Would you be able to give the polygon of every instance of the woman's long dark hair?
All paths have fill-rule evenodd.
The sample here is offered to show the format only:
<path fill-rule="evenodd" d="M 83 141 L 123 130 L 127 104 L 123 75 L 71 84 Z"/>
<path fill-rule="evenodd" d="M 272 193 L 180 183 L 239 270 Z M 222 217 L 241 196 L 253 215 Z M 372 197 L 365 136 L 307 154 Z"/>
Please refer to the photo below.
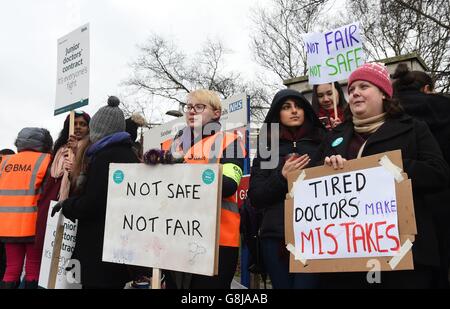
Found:
<path fill-rule="evenodd" d="M 338 93 L 339 97 L 339 101 L 337 103 L 337 107 L 343 109 L 345 109 L 347 105 L 347 102 L 344 94 L 342 88 L 338 82 L 334 82 L 334 84 L 335 88 Z M 320 105 L 317 94 L 317 90 L 319 85 L 314 85 L 313 87 L 312 102 L 312 107 L 317 116 L 319 113 Z"/>
<path fill-rule="evenodd" d="M 52 158 L 54 158 L 57 152 L 60 148 L 66 144 L 69 138 L 70 119 L 70 115 L 65 119 L 63 128 L 60 133 L 54 145 L 52 154 Z M 86 120 L 87 124 L 89 124 L 90 120 L 90 119 L 89 115 L 84 112 L 81 114 L 75 114 L 75 119 L 81 117 Z"/>
<path fill-rule="evenodd" d="M 408 65 L 402 63 L 397 66 L 395 73 L 391 77 L 396 80 L 393 83 L 393 87 L 395 92 L 400 92 L 404 90 L 414 90 L 421 91 L 421 89 L 429 84 L 430 90 L 434 90 L 435 84 L 431 76 L 424 72 L 418 71 L 410 71 Z"/>
<path fill-rule="evenodd" d="M 67 143 L 69 136 L 70 117 L 67 117 L 65 121 L 64 120 L 64 124 L 63 128 L 60 133 L 57 140 L 56 141 L 53 148 L 52 157 L 54 158 L 58 150 Z"/>

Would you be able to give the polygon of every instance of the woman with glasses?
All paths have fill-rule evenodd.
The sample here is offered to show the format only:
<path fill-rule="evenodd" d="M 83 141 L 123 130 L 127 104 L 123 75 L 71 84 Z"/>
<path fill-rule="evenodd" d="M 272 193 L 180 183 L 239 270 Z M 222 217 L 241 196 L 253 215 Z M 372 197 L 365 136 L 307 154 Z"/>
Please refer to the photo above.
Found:
<path fill-rule="evenodd" d="M 237 134 L 221 131 L 220 119 L 222 110 L 220 98 L 213 91 L 201 89 L 188 94 L 187 103 L 184 107 L 185 117 L 187 126 L 176 135 L 173 141 L 171 149 L 174 156 L 182 159 L 184 163 L 191 164 L 220 163 L 223 167 L 222 198 L 219 249 L 219 268 L 218 275 L 212 277 L 176 272 L 171 273 L 172 282 L 168 282 L 168 287 L 199 289 L 229 289 L 236 270 L 239 252 L 239 234 L 240 217 L 235 194 L 241 180 L 245 154 L 245 147 Z M 212 147 L 215 145 L 222 145 L 219 147 Z"/>
<path fill-rule="evenodd" d="M 40 250 L 41 254 L 43 249 L 47 220 L 48 211 L 51 201 L 60 201 L 68 198 L 70 189 L 70 173 L 72 170 L 72 162 L 69 158 L 69 151 L 73 152 L 75 157 L 79 148 L 80 141 L 86 138 L 89 133 L 89 127 L 90 117 L 86 112 L 76 111 L 74 125 L 74 135 L 69 136 L 70 114 L 66 117 L 63 128 L 60 133 L 58 138 L 55 143 L 53 149 L 49 176 L 44 187 L 44 191 L 38 204 L 38 211 L 37 228 L 35 242 L 36 248 Z"/>

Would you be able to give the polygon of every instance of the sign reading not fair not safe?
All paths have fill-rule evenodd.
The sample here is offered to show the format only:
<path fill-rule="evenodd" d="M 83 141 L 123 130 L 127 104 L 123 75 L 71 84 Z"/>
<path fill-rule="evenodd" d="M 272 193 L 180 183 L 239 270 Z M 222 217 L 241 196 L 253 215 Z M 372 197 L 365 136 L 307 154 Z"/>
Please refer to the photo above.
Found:
<path fill-rule="evenodd" d="M 363 51 L 363 46 L 360 33 L 359 23 L 355 23 L 322 33 L 310 33 L 303 36 L 307 57 L 309 84 L 314 85 L 333 82 L 347 79 L 353 70 L 365 63 L 365 57 Z"/>
<path fill-rule="evenodd" d="M 105 225 L 103 261 L 152 267 L 200 274 L 212 276 L 216 273 L 218 241 L 218 223 L 221 197 L 219 193 L 219 187 L 221 183 L 221 173 L 220 166 L 215 164 L 173 165 L 150 166 L 142 164 L 110 164 L 107 210 Z"/>

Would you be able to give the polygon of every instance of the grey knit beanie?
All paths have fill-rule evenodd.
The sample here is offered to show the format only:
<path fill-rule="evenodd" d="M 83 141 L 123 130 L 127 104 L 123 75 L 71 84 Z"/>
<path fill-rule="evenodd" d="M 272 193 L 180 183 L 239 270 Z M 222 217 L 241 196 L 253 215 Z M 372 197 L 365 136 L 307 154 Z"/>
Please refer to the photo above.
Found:
<path fill-rule="evenodd" d="M 108 105 L 103 107 L 98 110 L 92 118 L 89 124 L 90 130 L 90 139 L 92 143 L 95 143 L 101 139 L 112 134 L 125 131 L 125 119 L 124 115 L 122 111 L 119 107 L 120 101 L 116 96 L 112 96 L 108 98 Z"/>

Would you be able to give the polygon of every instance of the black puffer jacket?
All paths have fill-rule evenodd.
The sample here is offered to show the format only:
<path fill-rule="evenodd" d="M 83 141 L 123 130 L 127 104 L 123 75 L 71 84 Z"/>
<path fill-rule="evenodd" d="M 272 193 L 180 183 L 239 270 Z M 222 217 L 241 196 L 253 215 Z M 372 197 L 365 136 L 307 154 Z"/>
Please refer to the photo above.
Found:
<path fill-rule="evenodd" d="M 312 158 L 317 150 L 326 132 L 324 127 L 315 114 L 310 104 L 299 92 L 289 89 L 278 92 L 274 98 L 270 109 L 264 122 L 266 124 L 279 123 L 279 115 L 282 105 L 287 99 L 292 98 L 300 101 L 305 115 L 305 121 L 308 121 L 310 129 L 306 136 L 296 141 L 292 141 L 281 139 L 279 141 L 279 145 L 270 145 L 271 158 L 262 158 L 259 150 L 256 157 L 253 161 L 248 195 L 252 203 L 255 207 L 264 209 L 264 214 L 260 231 L 261 237 L 269 237 L 284 238 L 284 203 L 288 189 L 288 185 L 286 180 L 281 174 L 285 161 L 285 156 L 291 153 L 307 154 Z M 261 162 L 278 159 L 278 163 L 275 169 L 265 169 L 261 168 Z"/>

